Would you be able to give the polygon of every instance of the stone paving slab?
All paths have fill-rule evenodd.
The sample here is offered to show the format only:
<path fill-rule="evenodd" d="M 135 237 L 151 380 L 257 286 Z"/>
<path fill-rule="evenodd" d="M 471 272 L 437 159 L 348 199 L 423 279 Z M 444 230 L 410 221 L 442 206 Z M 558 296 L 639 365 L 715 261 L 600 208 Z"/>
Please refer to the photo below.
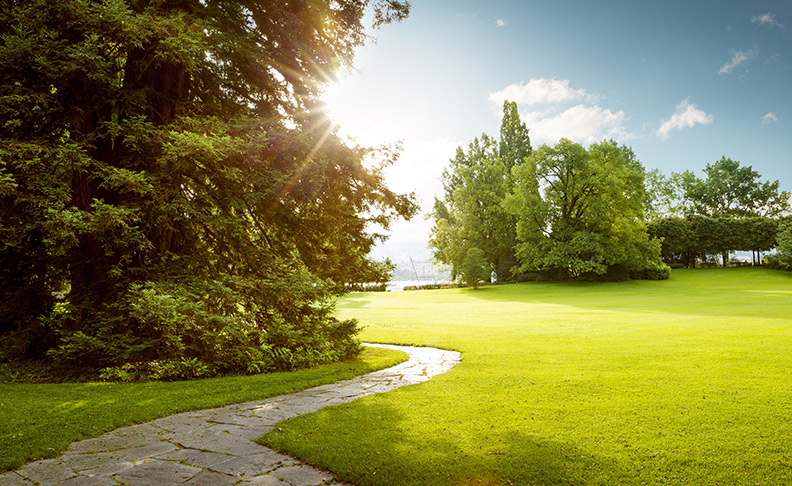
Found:
<path fill-rule="evenodd" d="M 326 385 L 322 385 L 293 394 L 206 410 L 183 413 L 112 431 L 100 437 L 74 442 L 61 457 L 26 464 L 18 470 L 0 475 L 0 486 L 68 486 L 228 486 L 233 485 L 256 486 L 315 486 L 324 485 L 351 486 L 340 482 L 327 473 L 253 442 L 258 437 L 270 430 L 279 421 L 403 386 L 420 383 L 447 371 L 460 361 L 460 353 L 430 348 L 421 348 L 363 343 L 367 346 L 382 347 L 404 351 L 410 356 L 409 360 L 394 367 Z"/>

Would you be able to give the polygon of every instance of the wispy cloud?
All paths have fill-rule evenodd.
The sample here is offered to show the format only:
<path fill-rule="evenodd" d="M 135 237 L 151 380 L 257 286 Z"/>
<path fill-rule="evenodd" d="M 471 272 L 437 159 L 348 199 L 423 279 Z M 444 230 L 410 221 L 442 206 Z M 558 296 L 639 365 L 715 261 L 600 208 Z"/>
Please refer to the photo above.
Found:
<path fill-rule="evenodd" d="M 506 100 L 514 101 L 522 105 L 533 105 L 566 102 L 584 97 L 587 93 L 582 89 L 571 89 L 569 80 L 562 80 L 542 78 L 531 78 L 528 83 L 515 83 L 489 95 L 490 100 L 499 104 Z"/>
<path fill-rule="evenodd" d="M 769 112 L 767 113 L 761 117 L 763 124 L 766 124 L 778 121 L 777 115 L 775 113 Z"/>
<path fill-rule="evenodd" d="M 668 137 L 673 130 L 680 130 L 684 128 L 690 128 L 698 124 L 706 125 L 713 121 L 712 115 L 698 109 L 697 105 L 691 103 L 689 96 L 677 105 L 675 113 L 667 120 L 661 124 L 656 133 L 657 136 L 664 139 Z"/>
<path fill-rule="evenodd" d="M 718 74 L 725 74 L 729 73 L 737 67 L 751 60 L 756 57 L 756 52 L 752 50 L 748 50 L 746 51 L 737 51 L 733 54 L 732 59 L 721 67 Z"/>
<path fill-rule="evenodd" d="M 758 15 L 751 17 L 751 22 L 757 24 L 765 26 L 783 28 L 783 25 L 778 22 L 775 17 L 772 13 L 766 13 L 764 14 Z"/>
<path fill-rule="evenodd" d="M 498 27 L 503 27 L 507 24 L 506 20 L 502 19 L 497 19 L 495 22 Z"/>

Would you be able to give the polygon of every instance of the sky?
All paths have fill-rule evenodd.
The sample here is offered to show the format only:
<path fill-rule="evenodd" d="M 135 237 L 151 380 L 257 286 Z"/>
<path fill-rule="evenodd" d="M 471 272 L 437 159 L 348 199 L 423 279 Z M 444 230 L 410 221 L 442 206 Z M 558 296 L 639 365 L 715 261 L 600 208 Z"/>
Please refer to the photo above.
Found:
<path fill-rule="evenodd" d="M 369 33 L 377 40 L 358 50 L 354 67 L 326 92 L 327 107 L 341 134 L 365 145 L 403 143 L 402 156 L 387 172 L 389 187 L 400 192 L 414 192 L 423 211 L 411 221 L 395 223 L 388 241 L 378 246 L 371 256 L 398 261 L 431 258 L 427 244 L 432 224 L 425 216 L 436 197 L 442 197 L 441 176 L 457 149 L 484 133 L 497 136 L 503 100 L 516 101 L 534 148 L 568 138 L 584 145 L 612 138 L 631 147 L 646 168 L 665 172 L 692 170 L 700 177 L 705 166 L 725 156 L 754 168 L 766 180 L 780 180 L 782 190 L 792 190 L 792 1 L 623 1 L 413 0 L 409 18 Z"/>

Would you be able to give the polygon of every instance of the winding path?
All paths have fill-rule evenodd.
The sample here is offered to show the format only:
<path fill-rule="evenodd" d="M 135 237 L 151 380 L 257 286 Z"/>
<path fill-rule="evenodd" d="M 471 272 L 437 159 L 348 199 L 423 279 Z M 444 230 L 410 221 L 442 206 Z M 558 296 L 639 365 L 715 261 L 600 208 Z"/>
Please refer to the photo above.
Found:
<path fill-rule="evenodd" d="M 421 348 L 363 343 L 366 345 L 401 350 L 409 354 L 409 360 L 394 367 L 292 394 L 218 408 L 178 414 L 146 423 L 118 429 L 96 438 L 72 443 L 64 454 L 57 458 L 29 463 L 16 471 L 0 475 L 0 486 L 62 485 L 81 486 L 129 485 L 134 486 L 224 486 L 233 485 L 256 486 L 293 486 L 344 485 L 329 474 L 252 441 L 272 429 L 277 422 L 329 406 L 349 402 L 361 397 L 384 392 L 403 386 L 422 382 L 447 371 L 460 361 L 460 353 L 432 348 Z"/>

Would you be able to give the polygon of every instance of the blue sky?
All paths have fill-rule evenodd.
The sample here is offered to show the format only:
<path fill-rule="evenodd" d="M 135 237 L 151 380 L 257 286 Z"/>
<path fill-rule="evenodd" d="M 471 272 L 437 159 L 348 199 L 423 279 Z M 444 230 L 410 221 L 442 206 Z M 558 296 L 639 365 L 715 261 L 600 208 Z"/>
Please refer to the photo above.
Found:
<path fill-rule="evenodd" d="M 465 145 L 482 132 L 497 135 L 502 99 L 517 101 L 523 121 L 528 125 L 534 147 L 566 137 L 585 144 L 611 137 L 630 146 L 646 167 L 664 171 L 701 170 L 724 155 L 754 168 L 766 179 L 780 179 L 783 189 L 792 190 L 792 1 L 604 1 L 532 1 L 413 0 L 410 18 L 372 33 L 377 40 L 357 53 L 355 68 L 327 93 L 329 108 L 344 134 L 369 145 L 404 140 L 403 158 L 388 171 L 391 187 L 401 191 L 415 191 L 425 210 L 441 192 L 440 176 L 458 145 Z M 431 224 L 421 216 L 396 226 L 389 242 L 379 247 L 374 256 L 427 258 L 426 241 Z"/>

